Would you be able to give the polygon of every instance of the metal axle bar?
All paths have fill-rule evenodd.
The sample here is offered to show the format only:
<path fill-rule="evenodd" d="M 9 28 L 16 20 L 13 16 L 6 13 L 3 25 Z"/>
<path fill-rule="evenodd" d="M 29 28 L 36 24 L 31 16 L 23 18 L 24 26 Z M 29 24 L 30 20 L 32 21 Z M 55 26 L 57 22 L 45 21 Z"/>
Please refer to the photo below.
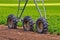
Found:
<path fill-rule="evenodd" d="M 42 13 L 38 6 L 36 2 L 36 0 L 34 0 L 35 5 L 40 15 L 40 17 L 42 17 Z"/>
<path fill-rule="evenodd" d="M 26 6 L 28 2 L 28 0 L 26 0 L 25 4 L 19 17 L 19 19 L 20 19 L 23 13 Z"/>

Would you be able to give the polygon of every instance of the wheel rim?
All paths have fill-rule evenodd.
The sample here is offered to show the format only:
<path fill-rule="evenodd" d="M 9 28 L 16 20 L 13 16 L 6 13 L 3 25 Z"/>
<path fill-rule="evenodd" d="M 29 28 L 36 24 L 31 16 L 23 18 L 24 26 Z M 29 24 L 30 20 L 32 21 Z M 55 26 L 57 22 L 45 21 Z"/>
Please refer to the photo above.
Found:
<path fill-rule="evenodd" d="M 42 31 L 43 29 L 43 24 L 40 20 L 38 23 L 38 30 Z"/>
<path fill-rule="evenodd" d="M 13 26 L 13 21 L 10 17 L 8 21 L 8 25 L 11 29 Z"/>
<path fill-rule="evenodd" d="M 28 21 L 25 21 L 24 24 L 25 29 L 28 30 L 30 29 L 30 26 Z"/>

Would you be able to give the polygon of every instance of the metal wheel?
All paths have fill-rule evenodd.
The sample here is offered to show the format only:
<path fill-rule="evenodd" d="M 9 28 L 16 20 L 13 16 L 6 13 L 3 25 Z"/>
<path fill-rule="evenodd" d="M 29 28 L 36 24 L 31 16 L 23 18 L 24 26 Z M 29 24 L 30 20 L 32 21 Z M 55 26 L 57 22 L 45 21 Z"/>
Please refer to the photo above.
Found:
<path fill-rule="evenodd" d="M 27 21 L 24 22 L 24 26 L 26 29 L 27 30 L 31 29 L 30 28 L 29 22 Z"/>
<path fill-rule="evenodd" d="M 8 16 L 7 20 L 7 24 L 9 29 L 16 29 L 17 27 L 17 20 L 15 16 L 11 14 L 11 15 Z"/>
<path fill-rule="evenodd" d="M 33 21 L 29 16 L 25 16 L 27 17 L 24 17 L 23 22 L 23 29 L 26 31 L 33 31 Z"/>
<path fill-rule="evenodd" d="M 39 29 L 38 30 L 40 29 L 42 32 L 43 28 L 43 24 L 40 20 L 38 23 L 38 25 Z"/>
<path fill-rule="evenodd" d="M 46 33 L 48 29 L 47 26 L 48 28 L 48 24 L 46 20 L 47 19 L 41 18 L 39 18 L 36 22 L 36 31 L 40 33 Z"/>

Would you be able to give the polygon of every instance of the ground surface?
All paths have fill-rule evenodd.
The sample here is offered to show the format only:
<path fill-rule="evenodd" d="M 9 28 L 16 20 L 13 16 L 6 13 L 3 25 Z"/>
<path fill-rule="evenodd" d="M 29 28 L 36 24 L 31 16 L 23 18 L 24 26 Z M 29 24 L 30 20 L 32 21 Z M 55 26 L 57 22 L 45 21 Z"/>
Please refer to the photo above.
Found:
<path fill-rule="evenodd" d="M 0 40 L 60 40 L 60 36 L 48 34 L 39 34 L 35 32 L 28 32 L 30 31 L 26 32 L 21 28 L 15 29 L 8 29 L 7 26 L 1 25 L 0 26 Z"/>

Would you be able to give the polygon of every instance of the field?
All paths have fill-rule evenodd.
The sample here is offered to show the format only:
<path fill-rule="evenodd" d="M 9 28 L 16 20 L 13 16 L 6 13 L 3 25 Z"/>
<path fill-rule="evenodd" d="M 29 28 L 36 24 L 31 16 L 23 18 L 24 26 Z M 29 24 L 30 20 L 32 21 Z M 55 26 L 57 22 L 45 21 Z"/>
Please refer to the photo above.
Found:
<path fill-rule="evenodd" d="M 6 3 L 11 4 L 17 4 L 18 2 L 18 0 L 6 0 L 8 1 L 4 0 L 0 0 L 0 4 L 8 4 Z M 60 3 L 60 0 L 44 0 L 46 4 L 47 3 Z M 28 0 L 29 2 L 27 3 L 34 3 L 34 0 Z M 24 3 L 25 0 L 21 0 L 22 2 L 20 3 Z"/>
<path fill-rule="evenodd" d="M 47 20 L 49 25 L 48 27 L 48 30 L 50 33 L 54 33 L 54 34 L 60 34 L 60 5 L 57 6 L 55 5 L 55 6 L 45 6 L 46 8 L 47 15 L 46 16 L 47 16 Z M 16 16 L 17 13 L 17 8 L 19 8 L 17 6 L 0 6 L 0 24 L 5 24 L 5 25 L 8 24 L 6 22 L 7 21 L 7 17 L 9 14 L 14 14 Z M 31 16 L 33 20 L 36 21 L 39 18 L 40 15 L 39 14 L 35 6 L 27 6 L 24 12 L 24 14 L 22 15 L 22 18 L 28 15 L 28 16 Z M 0 2 L 1 4 L 5 4 L 6 3 L 6 4 L 10 4 L 11 3 L 12 4 L 13 3 L 13 4 L 17 4 L 18 3 L 18 1 L 15 1 L 13 0 L 13 1 L 10 1 L 8 0 L 8 1 L 0 0 Z M 48 1 L 48 3 L 59 3 L 60 0 L 57 1 L 53 1 L 51 0 L 51 1 Z M 18 23 L 18 26 L 23 26 L 21 25 L 21 22 Z M 43 14 L 43 10 L 41 6 L 39 6 L 41 9 Z M 30 4 L 31 2 L 29 2 Z M 46 2 L 47 3 L 47 1 Z M 44 16 L 44 14 L 43 15 Z M 14 1 L 14 2 L 13 1 Z M 16 2 L 16 3 L 15 2 Z M 21 6 L 22 7 L 22 6 Z"/>
<path fill-rule="evenodd" d="M 60 36 L 53 34 L 48 34 L 50 33 L 46 34 L 41 34 L 34 32 L 27 31 L 27 32 L 23 30 L 24 29 L 20 27 L 17 29 L 8 29 L 7 26 L 3 25 L 0 25 L 0 40 L 60 40 Z M 29 36 L 29 37 L 28 38 L 28 36 Z"/>

